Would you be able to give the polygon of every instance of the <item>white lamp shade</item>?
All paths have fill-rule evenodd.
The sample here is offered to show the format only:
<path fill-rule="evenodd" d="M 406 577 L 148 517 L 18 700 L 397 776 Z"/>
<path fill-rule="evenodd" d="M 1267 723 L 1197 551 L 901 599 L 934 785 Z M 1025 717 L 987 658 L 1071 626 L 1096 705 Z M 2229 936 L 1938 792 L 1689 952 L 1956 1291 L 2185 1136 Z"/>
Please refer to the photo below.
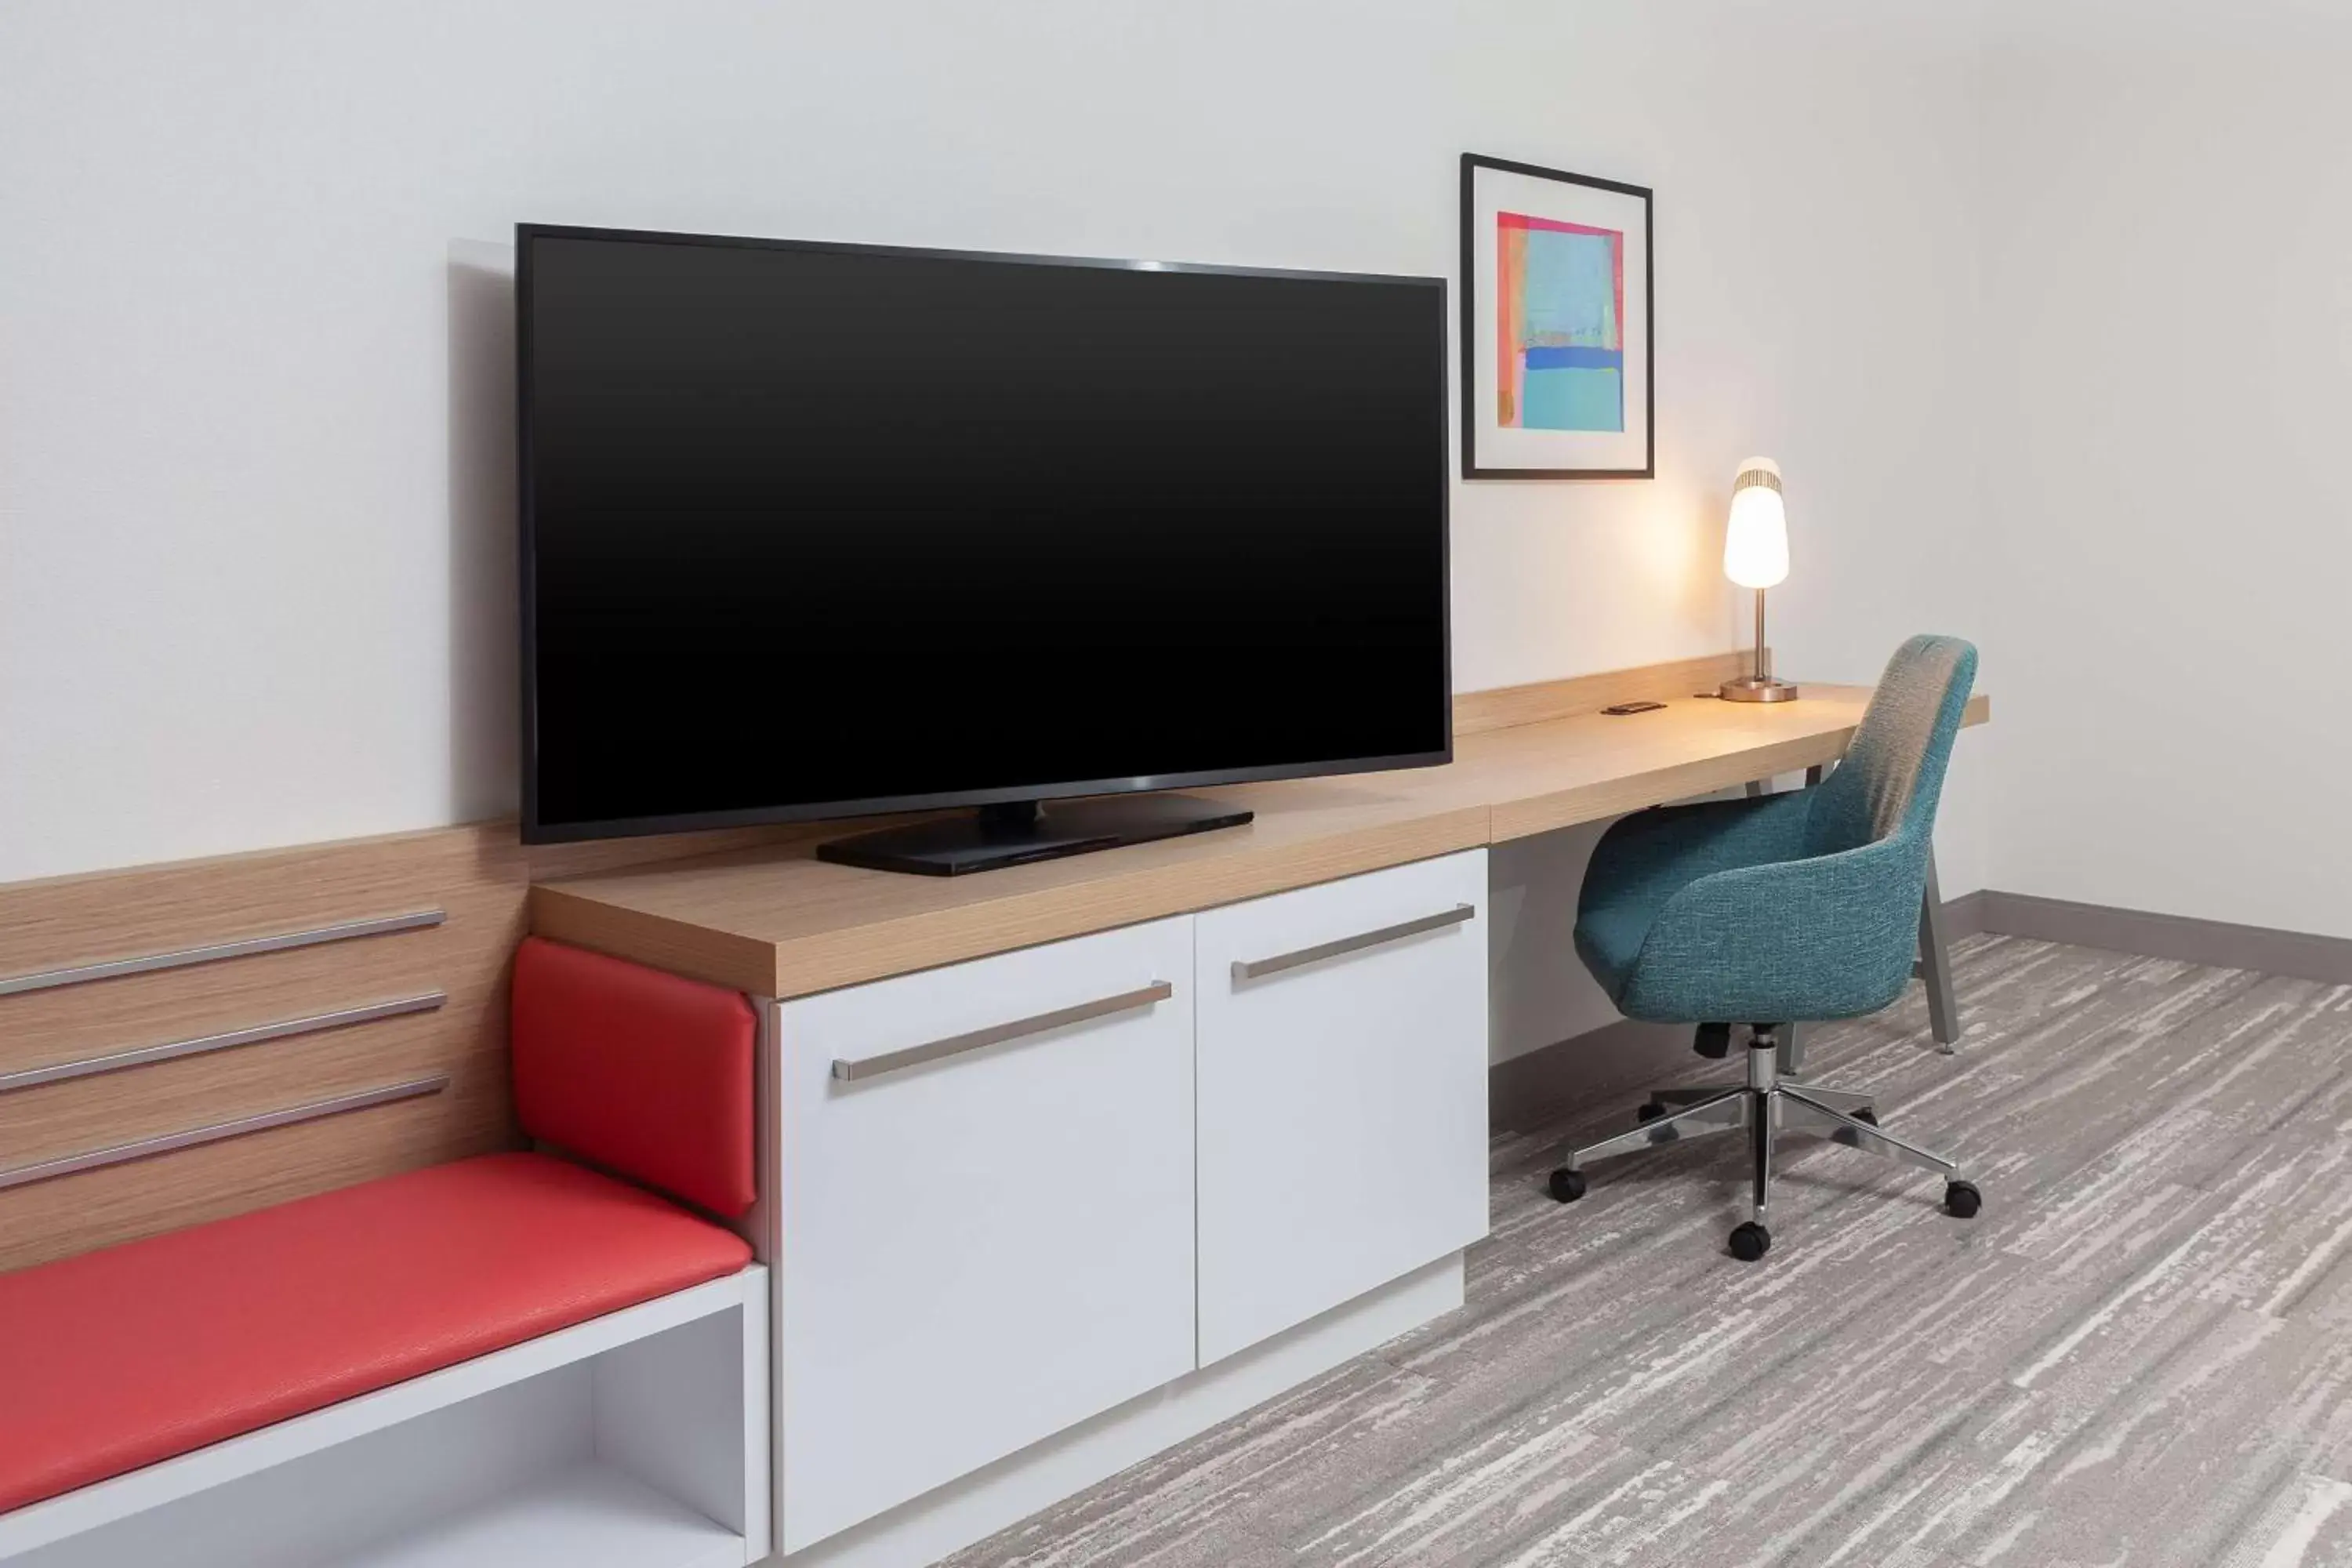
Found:
<path fill-rule="evenodd" d="M 1746 588 L 1765 589 L 1780 584 L 1788 576 L 1789 560 L 1784 503 L 1778 465 L 1769 458 L 1751 458 L 1741 464 L 1734 491 L 1724 551 L 1724 570 L 1731 581 Z"/>

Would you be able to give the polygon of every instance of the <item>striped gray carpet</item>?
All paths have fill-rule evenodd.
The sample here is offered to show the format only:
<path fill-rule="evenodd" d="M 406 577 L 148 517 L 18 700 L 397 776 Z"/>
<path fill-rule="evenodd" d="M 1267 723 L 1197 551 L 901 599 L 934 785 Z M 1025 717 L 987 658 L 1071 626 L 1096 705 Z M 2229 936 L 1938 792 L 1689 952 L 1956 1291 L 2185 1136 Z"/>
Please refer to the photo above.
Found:
<path fill-rule="evenodd" d="M 1877 1093 L 1888 1126 L 1960 1158 L 1987 1197 L 1974 1222 L 1943 1215 L 1940 1180 L 1805 1139 L 1775 1193 L 1774 1252 L 1757 1266 L 1728 1259 L 1722 1237 L 1745 1213 L 1741 1158 L 1731 1142 L 1671 1148 L 1597 1167 L 1591 1197 L 1562 1208 L 1540 1192 L 1555 1145 L 1624 1123 L 1638 1095 L 1496 1149 L 1492 1237 L 1472 1252 L 1466 1308 L 955 1557 L 955 1568 L 1264 1568 L 1297 1564 L 1945 1567 L 1987 1563 L 2265 1568 L 2352 1562 L 2352 989 L 2002 938 L 1972 938 L 1956 953 L 1967 1033 L 1957 1058 L 1932 1052 L 1919 994 L 1878 1018 L 1812 1031 L 1807 1078 Z M 1726 1069 L 1691 1057 L 1695 1081 Z"/>

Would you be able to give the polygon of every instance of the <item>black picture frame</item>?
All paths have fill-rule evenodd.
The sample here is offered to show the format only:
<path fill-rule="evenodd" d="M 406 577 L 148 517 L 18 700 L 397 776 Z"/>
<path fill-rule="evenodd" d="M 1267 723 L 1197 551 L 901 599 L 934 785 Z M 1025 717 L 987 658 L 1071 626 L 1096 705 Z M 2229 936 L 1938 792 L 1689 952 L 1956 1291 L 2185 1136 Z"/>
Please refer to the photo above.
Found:
<path fill-rule="evenodd" d="M 1465 479 L 1562 480 L 1652 479 L 1656 476 L 1656 412 L 1654 191 L 1649 187 L 1522 163 L 1465 153 L 1460 161 L 1460 237 L 1459 331 L 1461 477 Z M 1502 467 L 1479 462 L 1476 362 L 1481 302 L 1491 290 L 1491 281 L 1479 276 L 1474 225 L 1475 182 L 1480 169 L 1605 191 L 1641 201 L 1643 242 L 1643 462 L 1640 468 L 1581 468 Z"/>

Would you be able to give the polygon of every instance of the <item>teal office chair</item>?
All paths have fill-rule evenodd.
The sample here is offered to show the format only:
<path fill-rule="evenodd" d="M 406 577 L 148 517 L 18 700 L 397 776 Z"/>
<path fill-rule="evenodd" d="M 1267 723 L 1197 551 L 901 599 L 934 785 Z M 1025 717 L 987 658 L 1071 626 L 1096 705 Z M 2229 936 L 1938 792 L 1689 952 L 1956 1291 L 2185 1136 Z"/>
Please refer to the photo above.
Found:
<path fill-rule="evenodd" d="M 1751 1262 L 1769 1249 L 1767 1208 L 1776 1136 L 1783 1131 L 1824 1132 L 1842 1143 L 1944 1173 L 1948 1211 L 1964 1219 L 1977 1214 L 1981 1196 L 1950 1162 L 1880 1131 L 1868 1097 L 1822 1089 L 1779 1076 L 1780 1030 L 1794 1022 L 1863 1016 L 1895 1002 L 1913 973 L 1937 802 L 1976 669 L 1976 649 L 1962 639 L 1923 636 L 1907 641 L 1891 658 L 1842 763 L 1824 782 L 1789 793 L 1642 811 L 1613 825 L 1596 847 L 1581 892 L 1574 942 L 1580 956 L 1624 1015 L 1640 1020 L 1697 1025 L 1696 1049 L 1711 1058 L 1727 1056 L 1732 1021 L 1751 1021 L 1746 1083 L 1719 1089 L 1656 1091 L 1641 1110 L 1643 1127 L 1574 1152 L 1550 1179 L 1550 1194 L 1564 1204 L 1584 1196 L 1588 1163 L 1674 1141 L 1748 1131 L 1753 1156 L 1753 1215 L 1730 1234 L 1732 1254 Z"/>

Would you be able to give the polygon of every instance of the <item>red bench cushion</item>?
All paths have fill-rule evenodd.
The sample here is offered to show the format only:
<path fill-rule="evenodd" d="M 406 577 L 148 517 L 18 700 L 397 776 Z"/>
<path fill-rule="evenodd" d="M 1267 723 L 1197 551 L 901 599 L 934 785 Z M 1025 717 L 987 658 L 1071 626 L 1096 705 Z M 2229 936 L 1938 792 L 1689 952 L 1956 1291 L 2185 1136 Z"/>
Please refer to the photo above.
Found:
<path fill-rule="evenodd" d="M 740 1215 L 754 1202 L 754 1014 L 744 995 L 595 952 L 533 937 L 523 942 L 515 961 L 511 1011 L 512 1066 L 518 1116 L 533 1137 L 722 1215 Z"/>
<path fill-rule="evenodd" d="M 740 1270 L 751 1256 L 742 1238 L 639 1190 L 553 1158 L 513 1152 L 413 1172 L 0 1277 L 0 1512 Z"/>

